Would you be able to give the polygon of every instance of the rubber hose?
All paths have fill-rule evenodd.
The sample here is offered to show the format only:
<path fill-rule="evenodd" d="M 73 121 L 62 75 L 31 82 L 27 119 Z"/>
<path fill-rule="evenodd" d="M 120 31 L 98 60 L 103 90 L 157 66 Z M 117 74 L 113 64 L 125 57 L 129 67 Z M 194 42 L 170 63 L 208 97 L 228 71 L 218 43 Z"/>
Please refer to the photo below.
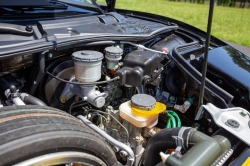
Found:
<path fill-rule="evenodd" d="M 169 118 L 166 128 L 171 128 L 171 123 L 172 121 L 170 115 L 167 115 L 168 119 Z"/>
<path fill-rule="evenodd" d="M 176 144 L 175 139 L 171 136 L 178 136 L 178 134 L 181 128 L 168 128 L 170 129 L 166 129 L 162 130 L 154 135 L 149 141 L 145 154 L 145 166 L 154 166 L 160 162 L 161 162 L 161 158 L 159 154 L 160 151 L 164 152 L 168 149 L 174 149 L 176 148 Z"/>
<path fill-rule="evenodd" d="M 178 115 L 173 111 L 169 111 L 168 113 L 175 117 L 177 121 L 177 127 L 181 127 L 181 121 Z"/>
<path fill-rule="evenodd" d="M 47 106 L 44 102 L 37 98 L 31 95 L 28 94 L 24 96 L 23 100 L 26 104 L 37 105 L 43 106 Z"/>
<path fill-rule="evenodd" d="M 174 117 L 170 114 L 168 112 L 168 118 L 169 116 L 171 121 L 172 127 L 172 128 L 176 128 L 176 121 Z"/>

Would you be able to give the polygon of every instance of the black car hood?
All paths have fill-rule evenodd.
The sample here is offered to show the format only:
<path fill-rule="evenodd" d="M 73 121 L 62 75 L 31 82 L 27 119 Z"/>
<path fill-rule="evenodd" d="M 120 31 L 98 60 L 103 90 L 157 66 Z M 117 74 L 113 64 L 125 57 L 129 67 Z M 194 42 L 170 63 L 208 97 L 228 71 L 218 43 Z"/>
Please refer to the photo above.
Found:
<path fill-rule="evenodd" d="M 208 65 L 209 65 L 228 75 L 231 79 L 235 80 L 245 87 L 250 91 L 250 57 L 249 57 L 232 47 L 228 45 L 228 46 L 219 47 L 209 51 L 208 61 Z M 250 100 L 250 96 L 249 94 L 249 98 Z"/>

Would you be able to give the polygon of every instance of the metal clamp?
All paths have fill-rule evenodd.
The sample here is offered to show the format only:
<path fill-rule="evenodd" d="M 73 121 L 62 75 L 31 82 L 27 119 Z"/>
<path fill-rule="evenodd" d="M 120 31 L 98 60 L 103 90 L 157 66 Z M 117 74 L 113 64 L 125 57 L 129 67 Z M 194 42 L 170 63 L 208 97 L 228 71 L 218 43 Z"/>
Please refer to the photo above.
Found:
<path fill-rule="evenodd" d="M 175 140 L 177 147 L 176 149 L 180 151 L 181 149 L 181 147 L 186 151 L 184 144 L 184 141 L 182 137 L 184 132 L 186 129 L 190 129 L 192 127 L 182 127 L 179 132 L 178 135 L 179 136 L 172 136 Z"/>

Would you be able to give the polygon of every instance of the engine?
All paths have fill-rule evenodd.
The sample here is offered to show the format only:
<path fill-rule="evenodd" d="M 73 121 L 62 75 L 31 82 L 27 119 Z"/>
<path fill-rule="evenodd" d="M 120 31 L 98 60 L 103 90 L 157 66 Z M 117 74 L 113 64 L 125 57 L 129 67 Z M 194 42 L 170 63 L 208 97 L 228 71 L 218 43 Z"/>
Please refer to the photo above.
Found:
<path fill-rule="evenodd" d="M 226 109 L 234 111 L 235 115 L 230 113 L 222 114 L 223 101 L 208 89 L 205 90 L 203 101 L 205 105 L 199 108 L 200 86 L 197 80 L 189 76 L 186 71 L 177 64 L 172 55 L 173 46 L 183 45 L 187 40 L 173 34 L 166 36 L 160 36 L 152 40 L 137 43 L 125 42 L 115 42 L 111 45 L 101 45 L 70 51 L 64 54 L 60 52 L 45 52 L 41 54 L 39 66 L 31 66 L 23 70 L 25 74 L 8 74 L 1 77 L 1 89 L 5 92 L 3 105 L 41 105 L 57 108 L 79 118 L 84 123 L 104 137 L 115 153 L 118 161 L 121 165 L 150 166 L 159 164 L 174 165 L 208 165 L 219 165 L 228 161 L 224 157 L 230 157 L 232 152 L 239 146 L 240 142 L 250 143 L 249 138 L 245 137 L 244 133 L 230 131 L 236 128 L 244 130 L 250 130 L 245 126 L 240 125 L 241 121 L 245 121 L 250 125 L 246 117 L 250 115 L 245 109 L 237 110 Z M 192 55 L 192 63 L 199 55 Z M 226 123 L 219 120 L 226 118 Z M 198 61 L 194 66 L 199 67 Z M 46 66 L 44 64 L 46 58 Z"/>

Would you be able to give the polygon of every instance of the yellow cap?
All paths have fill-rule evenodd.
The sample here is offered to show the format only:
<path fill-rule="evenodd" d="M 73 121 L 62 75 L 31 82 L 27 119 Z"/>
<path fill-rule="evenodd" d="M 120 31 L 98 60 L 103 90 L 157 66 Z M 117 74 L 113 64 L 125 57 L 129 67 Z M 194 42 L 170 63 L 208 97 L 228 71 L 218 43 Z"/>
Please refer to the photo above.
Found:
<path fill-rule="evenodd" d="M 143 116 L 147 116 L 152 115 L 150 116 L 156 115 L 165 111 L 166 109 L 166 105 L 163 104 L 159 102 L 156 102 L 155 108 L 153 110 L 149 111 L 136 108 L 131 104 L 132 108 L 132 110 L 133 110 L 135 114 Z"/>

